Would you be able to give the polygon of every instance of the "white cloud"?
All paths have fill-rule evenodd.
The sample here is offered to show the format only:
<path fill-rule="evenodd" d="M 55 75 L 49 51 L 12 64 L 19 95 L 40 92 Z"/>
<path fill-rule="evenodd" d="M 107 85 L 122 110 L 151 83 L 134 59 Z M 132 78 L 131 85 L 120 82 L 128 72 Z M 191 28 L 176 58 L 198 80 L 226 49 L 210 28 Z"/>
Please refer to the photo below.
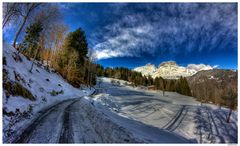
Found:
<path fill-rule="evenodd" d="M 147 4 L 145 5 L 135 5 L 134 10 L 127 5 L 123 5 L 112 12 L 120 17 L 113 18 L 114 21 L 102 28 L 101 32 L 96 32 L 97 38 L 101 37 L 101 41 L 93 45 L 93 49 L 97 52 L 104 52 L 98 54 L 98 59 L 115 57 L 130 56 L 139 56 L 145 53 L 147 53 L 154 56 L 156 52 L 161 52 L 161 50 L 167 50 L 173 54 L 180 53 L 190 53 L 197 50 L 199 52 L 208 51 L 214 49 L 225 49 L 227 45 L 229 47 L 229 38 L 236 38 L 237 33 L 237 21 L 236 5 L 232 4 L 212 4 L 183 3 L 179 4 L 171 4 L 167 5 L 156 4 L 155 6 Z M 139 7 L 140 11 L 136 11 Z M 119 15 L 124 12 L 124 15 Z M 224 38 L 225 41 L 221 40 Z"/>
<path fill-rule="evenodd" d="M 103 59 L 115 57 L 130 56 L 137 56 L 142 52 L 146 51 L 151 54 L 153 54 L 155 50 L 151 49 L 155 44 L 154 40 L 150 34 L 152 34 L 152 30 L 153 28 L 149 25 L 148 24 L 140 26 L 128 28 L 123 28 L 120 30 L 117 29 L 121 28 L 116 26 L 122 25 L 118 23 L 113 25 L 113 30 L 118 31 L 120 32 L 116 35 L 112 37 L 112 33 L 110 36 L 105 36 L 106 41 L 97 44 L 92 48 L 96 51 L 97 57 L 97 59 Z"/>
<path fill-rule="evenodd" d="M 214 65 L 213 67 L 214 69 L 219 67 L 219 65 Z"/>
<path fill-rule="evenodd" d="M 103 59 L 117 57 L 125 55 L 124 54 L 118 51 L 114 50 L 111 50 L 105 49 L 101 51 L 96 50 L 98 51 L 96 51 L 97 57 L 97 59 Z"/>
<path fill-rule="evenodd" d="M 218 67 L 218 65 L 210 66 L 211 65 L 199 64 L 188 64 L 186 68 L 188 69 L 192 69 L 196 71 L 206 70 L 210 70 Z"/>

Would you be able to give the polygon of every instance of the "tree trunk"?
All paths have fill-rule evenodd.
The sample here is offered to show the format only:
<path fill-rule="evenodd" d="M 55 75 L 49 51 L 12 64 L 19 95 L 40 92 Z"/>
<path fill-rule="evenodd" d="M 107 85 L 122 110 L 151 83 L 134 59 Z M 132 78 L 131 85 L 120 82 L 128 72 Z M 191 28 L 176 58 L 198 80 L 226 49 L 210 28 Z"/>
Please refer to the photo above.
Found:
<path fill-rule="evenodd" d="M 90 86 L 90 62 L 88 60 L 88 78 L 87 76 L 88 80 L 88 86 Z"/>
<path fill-rule="evenodd" d="M 90 89 L 91 91 L 92 83 L 92 73 L 90 73 Z"/>
<path fill-rule="evenodd" d="M 230 109 L 227 119 L 227 123 L 230 123 L 231 113 L 232 115 L 232 109 Z"/>
<path fill-rule="evenodd" d="M 31 67 L 29 71 L 30 72 L 32 73 L 32 69 L 33 69 L 34 62 L 36 59 L 37 55 L 39 51 L 39 49 L 37 49 L 33 60 L 32 63 Z"/>
<path fill-rule="evenodd" d="M 200 106 L 202 106 L 202 95 L 200 98 Z"/>
<path fill-rule="evenodd" d="M 98 83 L 100 89 L 100 87 L 101 81 L 99 79 Z"/>
<path fill-rule="evenodd" d="M 87 66 L 86 68 L 87 64 L 86 59 L 84 61 L 84 65 L 83 69 L 84 67 L 83 76 L 83 83 L 86 84 L 87 80 L 85 80 L 86 76 Z"/>
<path fill-rule="evenodd" d="M 13 47 L 16 48 L 16 43 L 19 36 L 26 22 L 28 15 L 24 17 L 23 22 L 20 27 L 15 36 L 13 44 Z"/>
<path fill-rule="evenodd" d="M 221 104 L 219 104 L 219 109 L 221 109 Z"/>

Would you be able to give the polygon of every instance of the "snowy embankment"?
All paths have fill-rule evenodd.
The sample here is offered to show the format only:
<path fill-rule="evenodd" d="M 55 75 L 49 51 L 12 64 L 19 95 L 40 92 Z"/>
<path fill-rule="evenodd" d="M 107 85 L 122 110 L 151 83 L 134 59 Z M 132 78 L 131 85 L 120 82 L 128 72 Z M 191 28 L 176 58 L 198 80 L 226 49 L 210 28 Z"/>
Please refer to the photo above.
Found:
<path fill-rule="evenodd" d="M 93 91 L 86 88 L 81 90 L 73 87 L 69 84 L 59 75 L 50 71 L 47 71 L 43 65 L 39 64 L 34 64 L 33 68 L 32 73 L 28 72 L 31 67 L 32 61 L 29 61 L 24 55 L 20 54 L 20 58 L 17 57 L 17 50 L 7 44 L 3 44 L 3 83 L 9 83 L 4 86 L 8 85 L 10 90 L 16 91 L 24 88 L 25 94 L 27 89 L 32 95 L 30 100 L 25 97 L 17 95 L 13 95 L 8 91 L 4 89 L 3 92 L 3 111 L 4 109 L 3 118 L 3 142 L 11 142 L 16 135 L 20 134 L 25 127 L 32 122 L 32 120 L 38 116 L 38 112 L 50 106 L 58 103 L 64 100 L 67 100 L 72 98 L 76 98 L 88 95 L 92 93 Z M 15 85 L 19 85 L 22 87 L 19 89 L 19 86 L 13 86 Z M 13 90 L 12 87 L 18 87 Z"/>
<path fill-rule="evenodd" d="M 184 137 L 191 142 L 204 143 L 237 143 L 238 138 L 237 111 L 234 111 L 231 117 L 231 123 L 226 123 L 226 117 L 229 111 L 229 109 L 223 107 L 219 108 L 220 107 L 210 104 L 204 104 L 202 105 L 192 97 L 184 96 L 177 93 L 170 92 L 166 92 L 166 96 L 162 96 L 162 92 L 156 91 L 150 91 L 139 88 L 134 88 L 126 85 L 125 81 L 119 80 L 120 84 L 116 86 L 111 83 L 111 79 L 107 78 L 101 78 L 102 83 L 97 91 L 100 94 L 93 96 L 96 103 L 103 105 L 111 112 L 102 111 L 111 116 L 109 113 L 114 113 L 133 121 L 138 121 L 144 124 L 155 127 L 155 129 L 167 131 Z M 151 135 L 151 130 L 142 127 L 139 127 L 135 124 L 131 125 L 128 120 L 121 120 L 117 119 L 116 122 L 125 127 L 134 134 L 149 133 L 150 138 L 154 139 L 154 135 Z M 160 138 L 157 142 L 161 142 Z"/>

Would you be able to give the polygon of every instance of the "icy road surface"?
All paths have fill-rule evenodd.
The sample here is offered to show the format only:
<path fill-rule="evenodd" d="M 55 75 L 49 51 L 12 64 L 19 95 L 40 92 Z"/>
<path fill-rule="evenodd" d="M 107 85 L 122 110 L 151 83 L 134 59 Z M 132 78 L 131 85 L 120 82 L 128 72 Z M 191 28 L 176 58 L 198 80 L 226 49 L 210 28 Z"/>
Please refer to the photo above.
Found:
<path fill-rule="evenodd" d="M 106 107 L 111 111 L 116 113 L 121 116 L 136 120 L 159 129 L 164 130 L 180 135 L 184 137 L 192 142 L 203 143 L 237 143 L 237 128 L 238 130 L 237 121 L 237 112 L 235 111 L 232 115 L 230 123 L 226 123 L 226 117 L 228 113 L 229 109 L 224 108 L 220 108 L 214 105 L 206 104 L 201 106 L 193 97 L 184 96 L 177 93 L 169 92 L 165 92 L 166 96 L 162 96 L 162 91 L 150 91 L 138 88 L 133 88 L 129 86 L 126 86 L 124 81 L 120 81 L 121 85 L 119 86 L 112 85 L 110 78 L 102 78 L 102 82 L 98 90 L 98 95 L 94 95 L 94 100 L 100 103 Z M 139 129 L 139 131 L 149 131 L 146 129 Z"/>

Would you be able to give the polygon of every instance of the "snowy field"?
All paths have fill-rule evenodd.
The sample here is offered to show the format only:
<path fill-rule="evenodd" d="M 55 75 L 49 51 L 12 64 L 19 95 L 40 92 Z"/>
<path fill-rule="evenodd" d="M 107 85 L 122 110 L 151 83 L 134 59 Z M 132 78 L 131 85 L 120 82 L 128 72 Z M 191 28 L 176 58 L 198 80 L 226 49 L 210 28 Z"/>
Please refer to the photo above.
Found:
<path fill-rule="evenodd" d="M 191 142 L 196 143 L 237 143 L 237 128 L 238 130 L 237 121 L 237 112 L 235 111 L 232 115 L 230 123 L 226 123 L 226 117 L 228 113 L 228 109 L 222 107 L 221 109 L 214 105 L 200 105 L 193 97 L 189 97 L 178 94 L 179 93 L 168 92 L 164 93 L 167 95 L 162 96 L 162 92 L 158 91 L 149 91 L 138 88 L 133 88 L 129 86 L 125 86 L 125 81 L 120 81 L 120 86 L 112 85 L 111 79 L 107 78 L 102 78 L 102 83 L 97 90 L 98 94 L 94 96 L 94 100 L 108 108 L 111 111 L 117 114 L 132 120 L 139 121 L 147 125 L 155 127 L 155 129 L 159 129 L 171 132 L 184 137 Z M 125 124 L 129 122 L 121 122 L 121 120 L 115 120 L 119 123 L 131 130 L 127 124 Z M 138 132 L 143 132 L 150 133 L 149 129 L 140 128 Z M 133 125 L 132 131 L 139 129 Z"/>

